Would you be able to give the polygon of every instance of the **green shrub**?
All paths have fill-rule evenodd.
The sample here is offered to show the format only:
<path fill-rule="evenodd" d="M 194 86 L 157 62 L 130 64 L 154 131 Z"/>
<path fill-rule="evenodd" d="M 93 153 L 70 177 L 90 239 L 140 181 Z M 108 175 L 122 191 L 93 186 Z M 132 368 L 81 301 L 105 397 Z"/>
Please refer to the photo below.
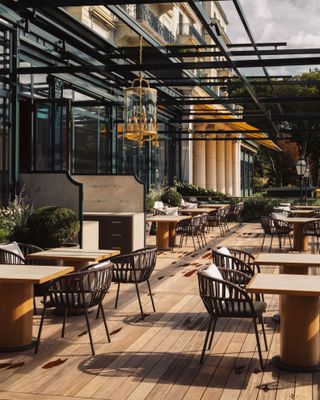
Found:
<path fill-rule="evenodd" d="M 7 229 L 1 227 L 0 230 L 0 243 L 5 243 L 7 240 L 9 236 L 9 233 Z"/>
<path fill-rule="evenodd" d="M 153 209 L 155 201 L 156 201 L 154 197 L 153 198 L 152 194 L 148 193 L 146 197 L 146 211 L 151 211 Z"/>
<path fill-rule="evenodd" d="M 179 207 L 181 203 L 182 197 L 182 195 L 176 191 L 172 189 L 168 189 L 161 197 L 161 201 L 173 207 Z"/>
<path fill-rule="evenodd" d="M 261 216 L 268 215 L 273 209 L 273 207 L 278 206 L 281 201 L 280 199 L 264 198 L 256 197 L 252 197 L 244 200 L 244 208 L 241 215 L 243 222 L 260 222 Z"/>
<path fill-rule="evenodd" d="M 60 247 L 64 242 L 73 238 L 78 234 L 80 227 L 79 220 L 73 211 L 69 209 L 53 206 L 48 206 L 37 209 L 28 217 L 25 229 L 15 229 L 13 235 L 13 239 L 24 242 L 36 245 L 43 248 Z"/>
<path fill-rule="evenodd" d="M 220 201 L 226 200 L 230 200 L 230 196 L 225 194 L 221 192 L 219 192 L 199 186 L 185 182 L 175 182 L 176 190 L 183 196 L 207 196 L 214 197 L 215 200 Z"/>

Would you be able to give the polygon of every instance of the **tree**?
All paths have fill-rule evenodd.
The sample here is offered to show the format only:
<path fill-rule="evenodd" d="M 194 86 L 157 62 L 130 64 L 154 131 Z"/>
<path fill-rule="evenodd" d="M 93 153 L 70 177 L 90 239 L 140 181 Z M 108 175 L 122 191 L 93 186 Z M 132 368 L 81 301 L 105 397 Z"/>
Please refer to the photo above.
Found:
<path fill-rule="evenodd" d="M 277 154 L 269 151 L 270 164 L 274 163 L 275 169 L 270 168 L 259 172 L 261 174 L 268 173 L 268 183 L 279 186 L 291 184 L 296 180 L 295 164 L 300 154 L 304 156 L 309 160 L 311 181 L 314 186 L 318 186 L 319 174 L 320 142 L 320 119 L 306 118 L 294 120 L 290 119 L 276 122 L 279 130 L 288 132 L 292 131 L 290 141 L 281 141 L 277 143 L 283 150 L 282 155 Z M 299 97 L 320 96 L 320 69 L 314 69 L 292 78 L 292 84 L 273 85 L 275 92 L 279 97 L 286 96 Z M 275 103 L 266 105 L 271 116 L 275 114 L 281 114 L 281 110 L 284 114 L 319 113 L 319 102 L 303 102 L 303 98 L 300 102 L 294 102 L 282 103 L 280 107 Z M 261 97 L 275 96 L 269 84 L 254 85 L 257 95 Z M 250 118 L 250 124 L 251 124 L 266 132 L 270 131 L 270 125 L 266 119 L 256 118 Z M 231 97 L 249 97 L 245 89 L 236 87 L 230 84 L 229 91 Z M 254 110 L 256 110 L 256 106 L 252 103 L 244 105 L 244 119 Z M 257 78 L 252 82 L 261 82 L 262 78 Z M 294 145 L 288 145 L 288 142 L 294 143 Z M 260 159 L 266 161 L 264 157 L 260 157 Z M 301 85 L 302 80 L 307 82 Z"/>

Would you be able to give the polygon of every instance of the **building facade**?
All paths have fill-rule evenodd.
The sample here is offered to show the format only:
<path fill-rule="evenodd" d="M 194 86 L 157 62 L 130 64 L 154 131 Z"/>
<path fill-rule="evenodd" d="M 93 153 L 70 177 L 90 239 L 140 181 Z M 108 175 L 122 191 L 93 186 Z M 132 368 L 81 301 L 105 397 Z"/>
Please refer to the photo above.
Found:
<path fill-rule="evenodd" d="M 203 34 L 202 27 L 197 17 L 189 5 L 182 3 L 148 4 L 105 7 L 100 6 L 70 7 L 48 11 L 39 9 L 35 14 L 25 6 L 16 7 L 14 0 L 11 6 L 0 5 L 0 45 L 3 68 L 0 84 L 0 141 L 1 203 L 5 204 L 17 192 L 20 172 L 50 171 L 55 172 L 68 171 L 72 174 L 121 174 L 134 173 L 149 187 L 164 180 L 171 181 L 175 176 L 182 180 L 236 196 L 252 194 L 251 184 L 252 168 L 247 166 L 248 162 L 252 164 L 253 147 L 249 144 L 243 145 L 239 135 L 240 128 L 235 124 L 233 134 L 220 134 L 224 127 L 224 123 L 196 122 L 198 114 L 206 107 L 214 114 L 227 110 L 221 105 L 207 106 L 189 105 L 178 111 L 173 107 L 166 107 L 166 99 L 177 96 L 215 97 L 226 96 L 225 86 L 206 87 L 194 85 L 190 88 L 177 85 L 161 87 L 161 79 L 180 79 L 182 74 L 162 70 L 143 73 L 151 82 L 156 81 L 161 102 L 158 109 L 159 141 L 147 142 L 142 147 L 123 137 L 123 87 L 128 86 L 134 75 L 131 71 L 125 76 L 117 73 L 117 64 L 121 68 L 128 62 L 121 52 L 138 46 L 140 34 L 144 39 L 144 60 L 155 62 L 152 55 L 148 54 L 148 46 L 161 47 L 213 45 L 212 39 Z M 228 43 L 226 28 L 228 21 L 220 5 L 214 2 L 206 2 L 202 5 L 224 41 Z M 185 76 L 195 80 L 205 77 L 209 80 L 217 77 L 230 76 L 230 71 L 212 69 L 184 71 Z M 213 61 L 219 57 L 202 57 L 200 49 L 199 54 L 189 61 Z M 100 67 L 112 62 L 112 73 Z M 120 61 L 113 62 L 114 54 L 119 54 Z M 246 158 L 248 152 L 252 155 Z"/>

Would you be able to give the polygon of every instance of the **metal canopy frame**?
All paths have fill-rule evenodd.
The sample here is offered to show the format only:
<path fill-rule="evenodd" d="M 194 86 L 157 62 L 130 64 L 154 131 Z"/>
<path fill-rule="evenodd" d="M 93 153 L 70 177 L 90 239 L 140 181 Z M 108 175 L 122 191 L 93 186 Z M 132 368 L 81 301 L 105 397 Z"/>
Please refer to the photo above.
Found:
<path fill-rule="evenodd" d="M 165 117 L 165 122 L 179 129 L 183 123 L 216 123 L 231 124 L 235 122 L 251 122 L 258 119 L 265 122 L 263 131 L 271 140 L 290 139 L 291 131 L 282 126 L 288 121 L 319 120 L 320 113 L 283 112 L 283 104 L 320 102 L 320 96 L 278 96 L 277 88 L 284 85 L 312 85 L 320 83 L 312 80 L 299 81 L 288 75 L 270 75 L 267 70 L 268 66 L 320 65 L 320 49 L 285 49 L 286 42 L 257 43 L 254 39 L 251 29 L 238 0 L 232 0 L 241 22 L 248 36 L 249 43 L 225 44 L 221 38 L 217 28 L 208 17 L 200 1 L 194 0 L 187 1 L 214 44 L 184 45 L 164 46 L 151 36 L 140 23 L 129 15 L 121 5 L 128 4 L 166 3 L 170 1 L 155 0 L 4 0 L 0 6 L 1 18 L 14 30 L 20 29 L 20 50 L 21 60 L 32 61 L 33 67 L 17 67 L 15 74 L 43 74 L 52 75 L 72 86 L 84 89 L 96 101 L 100 101 L 112 105 L 122 104 L 122 86 L 128 86 L 140 70 L 159 92 L 159 110 Z M 117 48 L 89 28 L 76 21 L 58 6 L 102 5 L 106 7 L 146 42 L 151 47 L 146 47 L 144 52 L 145 62 L 140 66 L 137 60 L 137 48 Z M 217 95 L 212 89 L 216 86 L 229 86 L 246 88 L 249 97 L 235 99 Z M 223 68 L 233 71 L 234 76 L 214 78 L 196 77 L 192 70 Z M 207 93 L 207 97 L 190 97 L 183 94 L 186 87 L 200 87 Z M 263 76 L 246 76 L 241 69 L 262 67 Z M 249 114 L 244 116 L 232 106 L 250 103 L 252 109 Z M 260 97 L 255 89 L 264 84 L 269 87 L 272 95 Z M 186 58 L 224 57 L 224 61 L 185 61 Z M 205 109 L 186 110 L 186 106 L 198 105 L 209 106 Z M 12 72 L 3 68 L 0 73 L 5 81 Z M 210 109 L 210 105 L 224 105 L 225 109 L 221 111 Z M 176 132 L 177 140 L 189 140 L 180 138 L 180 133 Z M 150 62 L 155 56 L 158 63 Z M 273 58 L 262 58 L 267 55 Z M 232 132 L 227 129 L 223 133 Z"/>

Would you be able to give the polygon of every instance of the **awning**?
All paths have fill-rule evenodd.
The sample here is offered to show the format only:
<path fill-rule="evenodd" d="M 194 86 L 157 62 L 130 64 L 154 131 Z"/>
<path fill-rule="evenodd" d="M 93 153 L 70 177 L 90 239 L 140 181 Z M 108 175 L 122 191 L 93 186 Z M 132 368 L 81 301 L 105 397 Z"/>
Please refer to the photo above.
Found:
<path fill-rule="evenodd" d="M 225 123 L 220 122 L 218 123 L 214 123 L 214 125 L 217 130 L 221 130 L 225 129 L 229 131 L 234 130 L 236 135 L 240 134 L 244 137 L 250 139 L 250 138 L 255 139 L 255 138 L 259 139 L 259 144 L 263 146 L 271 149 L 275 151 L 282 152 L 281 148 L 274 142 L 270 139 L 268 137 L 265 133 L 261 132 L 257 132 L 249 133 L 247 131 L 249 130 L 257 131 L 257 128 L 245 122 L 234 122 L 225 124 Z M 201 106 L 213 111 L 228 111 L 221 105 L 203 105 Z M 233 115 L 227 114 L 219 114 L 219 118 L 224 119 L 231 119 L 235 117 Z M 228 133 L 228 136 L 233 136 L 233 133 Z M 242 129 L 247 132 L 241 133 Z M 197 109 L 197 105 L 193 108 Z M 204 120 L 206 119 L 204 116 Z"/>

